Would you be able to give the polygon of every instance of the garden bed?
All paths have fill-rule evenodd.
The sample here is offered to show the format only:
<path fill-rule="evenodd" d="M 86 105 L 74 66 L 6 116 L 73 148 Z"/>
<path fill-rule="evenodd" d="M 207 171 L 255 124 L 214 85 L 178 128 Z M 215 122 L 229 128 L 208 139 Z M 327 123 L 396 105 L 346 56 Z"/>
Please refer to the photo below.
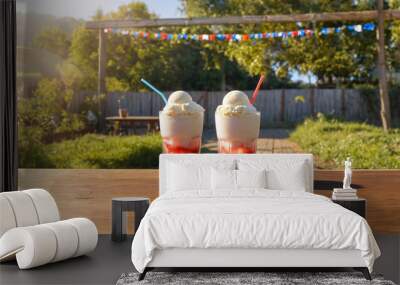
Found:
<path fill-rule="evenodd" d="M 349 156 L 353 159 L 353 167 L 361 169 L 400 169 L 400 129 L 391 130 L 389 133 L 385 133 L 382 128 L 362 123 L 346 122 L 334 119 L 329 119 L 320 114 L 317 119 L 308 119 L 291 133 L 290 139 L 299 144 L 303 151 L 313 153 L 316 157 L 317 167 L 326 169 L 342 167 L 345 159 Z"/>

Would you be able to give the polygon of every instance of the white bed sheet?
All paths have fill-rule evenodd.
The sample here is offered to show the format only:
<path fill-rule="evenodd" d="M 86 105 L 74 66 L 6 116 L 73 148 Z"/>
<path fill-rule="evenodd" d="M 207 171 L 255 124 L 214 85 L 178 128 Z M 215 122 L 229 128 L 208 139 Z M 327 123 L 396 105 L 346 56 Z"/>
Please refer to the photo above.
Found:
<path fill-rule="evenodd" d="M 360 216 L 335 204 L 325 197 L 305 192 L 268 190 L 249 189 L 231 192 L 227 190 L 216 193 L 190 191 L 166 193 L 154 201 L 142 221 L 135 235 L 132 245 L 132 261 L 136 269 L 141 273 L 152 259 L 155 249 L 180 248 L 254 248 L 287 249 L 358 249 L 371 273 L 374 261 L 380 255 L 380 251 L 373 236 L 370 228 L 366 221 Z"/>

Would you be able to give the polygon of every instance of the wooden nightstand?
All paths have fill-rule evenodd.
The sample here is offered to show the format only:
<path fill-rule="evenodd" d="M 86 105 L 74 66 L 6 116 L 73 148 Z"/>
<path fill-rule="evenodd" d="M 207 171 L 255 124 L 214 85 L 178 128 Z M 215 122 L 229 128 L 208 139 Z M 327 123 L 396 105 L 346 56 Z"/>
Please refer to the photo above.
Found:
<path fill-rule="evenodd" d="M 366 218 L 366 199 L 362 198 L 357 198 L 359 199 L 349 200 L 334 200 L 332 199 L 333 202 L 342 206 L 343 207 L 356 213 L 364 218 Z"/>

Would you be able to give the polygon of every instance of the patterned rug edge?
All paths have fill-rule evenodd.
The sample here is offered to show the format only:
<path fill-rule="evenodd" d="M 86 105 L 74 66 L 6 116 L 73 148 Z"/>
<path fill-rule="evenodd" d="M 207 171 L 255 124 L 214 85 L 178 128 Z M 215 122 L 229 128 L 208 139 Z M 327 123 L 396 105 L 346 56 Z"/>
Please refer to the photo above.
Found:
<path fill-rule="evenodd" d="M 160 285 L 169 284 L 173 285 L 182 284 L 209 284 L 218 285 L 239 284 L 243 285 L 252 284 L 259 284 L 274 285 L 283 284 L 287 285 L 310 284 L 323 284 L 332 285 L 347 284 L 362 285 L 366 284 L 371 285 L 397 285 L 389 280 L 385 280 L 382 275 L 372 274 L 373 281 L 366 280 L 361 273 L 357 272 L 160 272 L 154 271 L 148 272 L 144 280 L 138 281 L 139 274 L 135 272 L 125 273 L 121 275 L 116 284 L 117 285 L 140 285 L 155 284 Z"/>

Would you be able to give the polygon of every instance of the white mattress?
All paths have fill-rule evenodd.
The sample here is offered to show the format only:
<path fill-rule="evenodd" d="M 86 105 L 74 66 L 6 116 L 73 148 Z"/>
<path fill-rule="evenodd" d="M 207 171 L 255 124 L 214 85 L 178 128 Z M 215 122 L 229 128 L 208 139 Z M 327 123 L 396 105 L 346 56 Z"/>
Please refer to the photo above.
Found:
<path fill-rule="evenodd" d="M 174 192 L 164 194 L 153 202 L 141 223 L 132 244 L 132 261 L 137 270 L 141 273 L 151 263 L 157 250 L 165 250 L 173 248 L 183 249 L 293 249 L 358 250 L 365 264 L 371 272 L 374 260 L 381 254 L 367 222 L 362 217 L 335 204 L 325 197 L 305 192 L 247 189 L 228 194 L 224 192 L 220 197 L 201 195 L 195 191 L 184 191 L 184 195 Z"/>

